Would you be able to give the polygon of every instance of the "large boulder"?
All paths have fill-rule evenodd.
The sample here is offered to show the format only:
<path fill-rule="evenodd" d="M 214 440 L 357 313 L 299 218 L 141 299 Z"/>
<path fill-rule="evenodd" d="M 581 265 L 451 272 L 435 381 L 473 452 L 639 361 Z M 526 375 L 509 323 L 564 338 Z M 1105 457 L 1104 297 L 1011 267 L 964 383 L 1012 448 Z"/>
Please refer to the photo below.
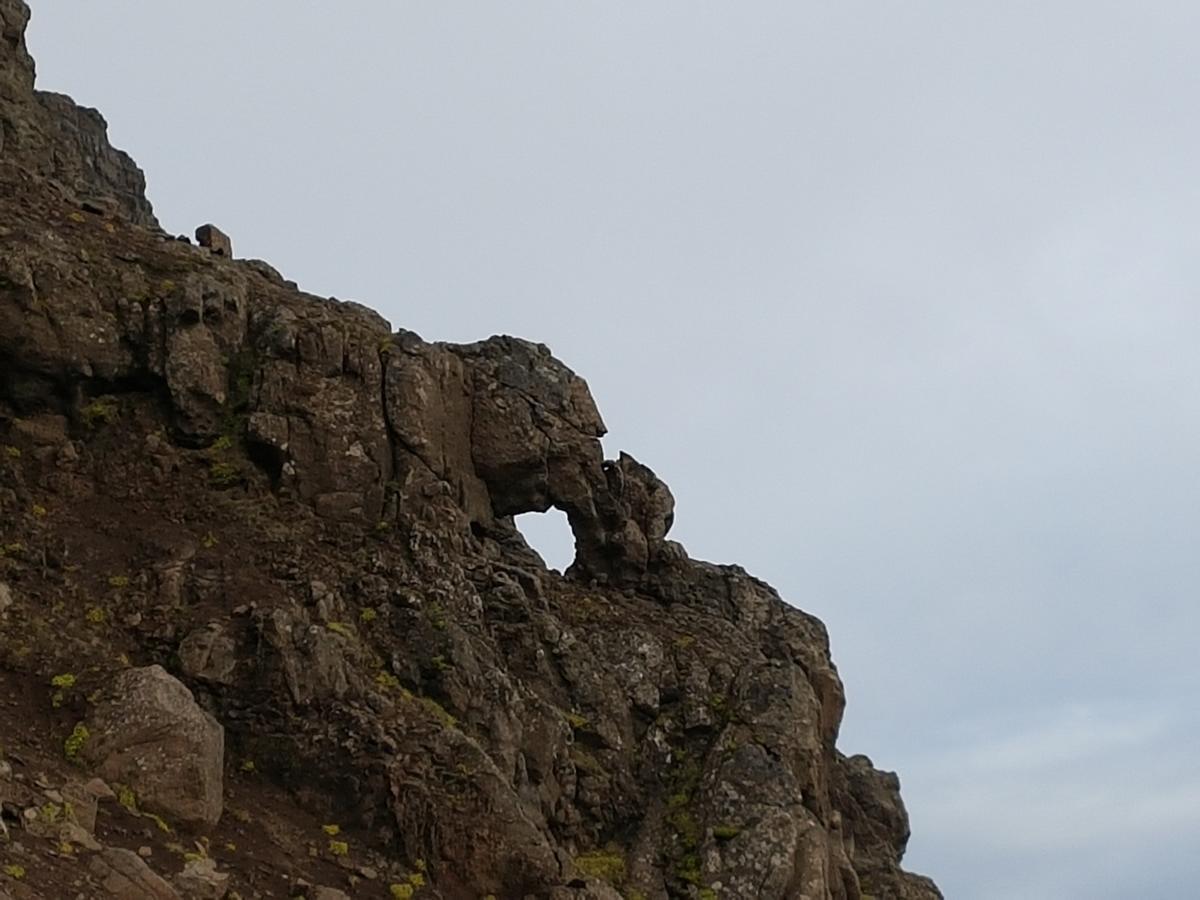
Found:
<path fill-rule="evenodd" d="M 106 780 L 130 786 L 140 806 L 178 823 L 195 826 L 214 826 L 222 813 L 224 735 L 222 726 L 198 706 L 187 688 L 158 665 L 121 672 L 97 706 L 88 724 L 88 738 L 80 754 Z"/>

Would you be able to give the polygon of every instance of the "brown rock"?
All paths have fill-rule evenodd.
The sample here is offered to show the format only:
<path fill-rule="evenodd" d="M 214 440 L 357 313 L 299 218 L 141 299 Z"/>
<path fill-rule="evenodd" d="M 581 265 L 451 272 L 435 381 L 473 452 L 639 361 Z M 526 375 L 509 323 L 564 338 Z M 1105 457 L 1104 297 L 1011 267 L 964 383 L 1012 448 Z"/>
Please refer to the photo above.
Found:
<path fill-rule="evenodd" d="M 908 815 L 900 795 L 900 783 L 896 774 L 875 769 L 870 759 L 864 755 L 845 757 L 839 754 L 834 772 L 836 800 L 845 818 L 845 831 L 850 851 L 850 861 L 860 877 L 864 894 L 901 900 L 940 900 L 942 894 L 928 878 L 902 871 L 900 865 L 910 834 Z"/>
<path fill-rule="evenodd" d="M 64 804 L 70 812 L 70 817 L 89 834 L 94 832 L 97 812 L 97 802 L 98 798 L 86 784 L 78 781 L 72 781 L 63 786 L 62 792 L 64 799 Z"/>
<path fill-rule="evenodd" d="M 118 900 L 183 900 L 180 896 L 167 882 L 150 870 L 146 863 L 137 854 L 125 849 L 109 848 L 94 856 L 90 866 L 91 874 L 97 878 L 108 895 Z"/>
<path fill-rule="evenodd" d="M 98 851 L 102 849 L 102 845 L 94 838 L 92 832 L 73 822 L 67 822 L 62 825 L 59 834 L 59 841 L 77 845 L 92 851 Z"/>
<path fill-rule="evenodd" d="M 43 415 L 24 419 L 20 419 L 13 423 L 13 432 L 34 444 L 41 446 L 56 446 L 67 442 L 67 421 L 65 417 L 60 415 Z"/>
<path fill-rule="evenodd" d="M 219 684 L 232 684 L 237 663 L 236 646 L 232 637 L 220 622 L 212 622 L 190 633 L 181 643 L 178 651 L 183 672 L 190 677 Z"/>
<path fill-rule="evenodd" d="M 195 234 L 196 240 L 199 245 L 208 249 L 215 254 L 232 258 L 232 246 L 230 237 L 212 224 L 206 224 L 197 228 Z"/>
<path fill-rule="evenodd" d="M 34 90 L 34 64 L 27 51 L 24 37 L 30 8 L 20 0 L 4 0 L 0 5 L 0 95 L 4 124 L 0 138 L 0 157 L 20 165 L 30 174 L 53 181 L 57 193 L 73 196 L 77 207 L 81 198 L 110 203 L 128 220 L 153 229 L 158 226 L 144 193 L 145 183 L 142 172 L 126 154 L 112 147 L 107 140 L 107 124 L 96 110 L 78 106 L 67 96 Z"/>
<path fill-rule="evenodd" d="M 97 778 L 91 778 L 84 786 L 86 790 L 96 801 L 107 800 L 112 800 L 117 797 L 111 788 L 103 779 Z"/>
<path fill-rule="evenodd" d="M 189 690 L 158 666 L 122 671 L 95 709 L 88 725 L 90 735 L 83 749 L 83 756 L 106 780 L 130 785 L 141 807 L 183 824 L 211 826 L 221 818 L 224 742 L 222 727 L 196 704 Z"/>
<path fill-rule="evenodd" d="M 23 35 L 29 8 L 18 0 L 0 1 L 0 444 L 20 449 L 0 459 L 0 507 L 51 510 L 34 524 L 13 516 L 12 584 L 21 592 L 5 626 L 33 599 L 54 601 L 97 572 L 128 571 L 135 581 L 114 594 L 113 628 L 72 616 L 31 654 L 48 671 L 95 671 L 126 654 L 161 659 L 172 650 L 245 749 L 246 777 L 295 788 L 311 809 L 338 810 L 344 827 L 387 837 L 407 864 L 423 860 L 432 895 L 574 898 L 616 896 L 600 875 L 623 876 L 626 893 L 855 900 L 862 895 L 931 900 L 937 888 L 900 868 L 908 828 L 896 780 L 835 749 L 845 699 L 823 626 L 737 567 L 694 562 L 669 536 L 675 505 L 666 483 L 627 453 L 606 461 L 600 441 L 606 429 L 585 381 L 541 345 L 506 336 L 464 345 L 425 342 L 359 305 L 305 295 L 265 265 L 221 265 L 191 247 L 157 234 L 136 166 L 106 143 L 103 120 L 64 98 L 36 93 Z M 211 824 L 221 812 L 222 731 L 177 681 L 156 667 L 124 673 L 95 707 L 81 756 L 172 823 Z M 565 577 L 547 570 L 511 517 L 554 507 L 568 515 L 577 557 Z M 98 859 L 106 881 L 148 882 L 125 858 Z M 13 795 L 16 778 L 1 783 L 11 808 L 41 807 L 45 799 Z M 216 228 L 199 239 L 229 254 Z"/>
<path fill-rule="evenodd" d="M 210 858 L 189 859 L 181 873 L 174 877 L 174 884 L 185 900 L 220 900 L 225 896 L 228 889 L 229 875 L 218 871 L 216 862 Z"/>

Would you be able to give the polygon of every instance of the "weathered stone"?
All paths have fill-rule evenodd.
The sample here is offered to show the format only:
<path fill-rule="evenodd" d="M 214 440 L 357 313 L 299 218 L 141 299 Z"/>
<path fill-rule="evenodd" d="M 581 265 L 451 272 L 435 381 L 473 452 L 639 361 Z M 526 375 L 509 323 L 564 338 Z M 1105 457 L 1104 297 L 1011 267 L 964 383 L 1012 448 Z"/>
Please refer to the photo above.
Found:
<path fill-rule="evenodd" d="M 294 703 L 303 706 L 316 702 L 360 696 L 364 690 L 363 667 L 364 651 L 346 623 L 334 621 L 323 624 L 313 623 L 306 610 L 298 608 L 280 607 L 258 617 L 256 621 L 264 646 L 272 651 L 271 666 L 280 676 Z"/>
<path fill-rule="evenodd" d="M 200 246 L 208 249 L 215 254 L 231 258 L 232 254 L 231 238 L 213 224 L 205 224 L 197 228 L 195 234 L 196 241 Z"/>
<path fill-rule="evenodd" d="M 190 633 L 181 643 L 178 651 L 182 668 L 186 675 L 205 681 L 221 684 L 233 684 L 237 662 L 236 645 L 234 639 L 220 622 L 210 622 L 205 626 Z"/>
<path fill-rule="evenodd" d="M 19 0 L 4 0 L 0 8 L 0 95 L 4 126 L 0 131 L 1 156 L 23 166 L 28 173 L 53 181 L 56 191 L 90 199 L 111 201 L 124 217 L 137 224 L 153 228 L 157 226 L 149 203 L 144 196 L 144 176 L 128 156 L 108 145 L 105 121 L 96 110 L 80 107 L 63 95 L 34 90 L 34 64 L 26 49 L 24 35 L 30 8 Z"/>
<path fill-rule="evenodd" d="M 102 845 L 95 839 L 91 831 L 74 822 L 64 822 L 59 831 L 59 842 L 76 845 L 91 851 L 98 851 L 102 849 Z"/>
<path fill-rule="evenodd" d="M 846 823 L 844 829 L 851 865 L 859 873 L 864 894 L 882 897 L 894 897 L 898 900 L 921 900 L 941 896 L 933 882 L 927 878 L 902 871 L 900 865 L 910 834 L 908 816 L 900 796 L 900 783 L 895 773 L 876 770 L 866 755 L 846 757 L 839 754 L 834 772 L 834 789 L 836 801 Z"/>
<path fill-rule="evenodd" d="M 24 419 L 19 419 L 13 423 L 13 433 L 36 445 L 47 446 L 57 446 L 65 443 L 68 439 L 68 422 L 64 416 L 48 414 Z"/>
<path fill-rule="evenodd" d="M 108 784 L 100 778 L 92 778 L 86 782 L 84 786 L 85 790 L 97 801 L 116 799 L 116 795 Z"/>
<path fill-rule="evenodd" d="M 185 900 L 222 900 L 228 890 L 229 874 L 218 871 L 216 862 L 207 856 L 202 858 L 188 860 L 182 872 L 175 876 L 173 883 Z"/>
<path fill-rule="evenodd" d="M 62 792 L 64 806 L 69 812 L 68 817 L 90 834 L 94 831 L 97 813 L 98 799 L 88 785 L 79 781 L 72 781 L 63 786 Z"/>
<path fill-rule="evenodd" d="M 427 860 L 431 894 L 613 899 L 618 875 L 627 894 L 856 900 L 862 895 L 932 900 L 936 887 L 899 869 L 908 827 L 895 780 L 835 749 L 845 699 L 823 626 L 737 567 L 698 563 L 669 538 L 675 503 L 664 481 L 628 453 L 604 459 L 604 424 L 584 380 L 539 344 L 503 336 L 463 346 L 428 342 L 358 305 L 303 294 L 265 263 L 227 263 L 155 232 L 136 168 L 105 142 L 103 120 L 66 99 L 37 94 L 23 36 L 29 9 L 17 0 L 0 0 L 0 361 L 0 488 L 4 509 L 51 508 L 52 516 L 11 516 L 18 598 L 7 624 L 33 599 L 54 603 L 126 569 L 133 582 L 104 595 L 116 608 L 109 628 L 78 614 L 30 653 L 47 672 L 98 672 L 122 656 L 165 658 L 176 648 L 183 673 L 236 734 L 247 775 L 303 793 L 307 807 L 344 811 L 343 827 L 388 837 L 405 865 Z M 212 824 L 221 811 L 222 731 L 180 683 L 158 668 L 125 672 L 94 707 L 80 756 L 171 824 Z M 568 515 L 577 555 L 566 577 L 549 571 L 516 529 L 512 516 L 555 508 Z M 37 813 L 45 800 L 13 779 L 4 781 L 5 802 Z M 123 886 L 148 879 L 121 857 L 97 865 Z M 355 853 L 337 857 L 348 876 L 367 871 Z M 214 228 L 200 243 L 231 253 Z"/>
<path fill-rule="evenodd" d="M 196 704 L 189 690 L 158 666 L 122 671 L 93 711 L 88 723 L 89 735 L 81 753 L 103 778 L 131 786 L 141 807 L 186 825 L 213 825 L 221 818 L 224 742 L 222 727 Z"/>
<path fill-rule="evenodd" d="M 93 875 L 100 883 L 105 892 L 115 900 L 183 900 L 177 892 L 162 878 L 150 870 L 145 861 L 132 851 L 109 847 L 93 857 L 90 868 Z"/>

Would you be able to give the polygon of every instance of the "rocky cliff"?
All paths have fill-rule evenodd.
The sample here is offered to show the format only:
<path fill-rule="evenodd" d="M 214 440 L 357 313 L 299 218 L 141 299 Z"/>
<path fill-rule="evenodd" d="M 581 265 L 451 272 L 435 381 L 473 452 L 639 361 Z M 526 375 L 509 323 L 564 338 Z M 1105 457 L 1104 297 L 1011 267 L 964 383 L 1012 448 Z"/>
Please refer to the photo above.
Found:
<path fill-rule="evenodd" d="M 0 813 L 0 897 L 194 897 L 893 898 L 940 898 L 932 882 L 898 868 L 909 831 L 896 777 L 835 749 L 844 698 L 824 627 L 739 568 L 694 561 L 669 537 L 674 499 L 654 472 L 627 454 L 605 461 L 599 439 L 606 429 L 584 381 L 541 345 L 502 336 L 466 346 L 427 342 L 358 305 L 303 294 L 263 262 L 230 259 L 159 232 L 136 165 L 108 145 L 103 118 L 61 96 L 39 93 L 22 35 L 30 12 L 21 0 L 0 0 Z M 549 570 L 513 526 L 515 514 L 561 508 L 576 537 L 576 561 L 565 575 Z"/>

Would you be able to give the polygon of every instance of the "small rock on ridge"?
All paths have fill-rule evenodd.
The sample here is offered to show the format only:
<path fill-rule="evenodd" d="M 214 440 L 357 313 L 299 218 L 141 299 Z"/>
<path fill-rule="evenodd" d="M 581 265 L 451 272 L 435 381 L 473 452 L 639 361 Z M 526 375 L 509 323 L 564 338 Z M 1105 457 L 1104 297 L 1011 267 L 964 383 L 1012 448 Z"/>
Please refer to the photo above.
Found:
<path fill-rule="evenodd" d="M 232 245 L 230 237 L 214 225 L 210 224 L 200 225 L 196 230 L 195 235 L 197 243 L 202 247 L 209 249 L 212 253 L 230 258 L 232 257 Z"/>

